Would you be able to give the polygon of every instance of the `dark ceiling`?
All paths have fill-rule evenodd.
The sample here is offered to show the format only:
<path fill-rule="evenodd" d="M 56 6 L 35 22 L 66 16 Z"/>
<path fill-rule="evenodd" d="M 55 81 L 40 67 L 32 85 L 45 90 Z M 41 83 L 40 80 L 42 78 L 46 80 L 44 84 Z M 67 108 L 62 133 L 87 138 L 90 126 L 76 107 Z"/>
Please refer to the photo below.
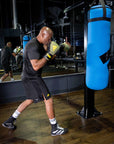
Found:
<path fill-rule="evenodd" d="M 57 18 L 52 15 L 59 15 L 57 16 L 62 17 L 64 13 L 63 13 L 65 8 L 73 5 L 74 4 L 82 2 L 82 0 L 48 0 L 16 0 L 17 16 L 17 22 L 21 24 L 23 28 L 25 25 L 29 26 L 35 23 L 39 23 L 45 19 L 49 19 L 50 17 Z M 1 20 L 0 24 L 0 28 L 11 28 L 12 26 L 13 13 L 12 6 L 12 0 L 1 0 L 0 3 L 0 20 Z M 91 2 L 91 0 L 89 0 L 87 1 Z"/>
<path fill-rule="evenodd" d="M 59 19 L 65 16 L 64 12 L 65 8 L 71 7 L 69 8 L 71 8 L 69 12 L 68 13 L 69 17 L 71 18 L 70 12 L 71 14 L 74 10 L 75 11 L 75 15 L 80 15 L 85 7 L 89 6 L 89 4 L 91 4 L 93 0 L 16 0 L 17 21 L 22 27 L 23 29 L 26 27 L 31 27 L 31 25 L 35 24 L 39 24 L 43 21 L 48 22 L 52 21 L 56 19 Z M 13 24 L 13 15 L 12 0 L 0 0 L 0 28 L 12 28 Z M 79 4 L 79 5 L 77 8 L 76 6 Z"/>

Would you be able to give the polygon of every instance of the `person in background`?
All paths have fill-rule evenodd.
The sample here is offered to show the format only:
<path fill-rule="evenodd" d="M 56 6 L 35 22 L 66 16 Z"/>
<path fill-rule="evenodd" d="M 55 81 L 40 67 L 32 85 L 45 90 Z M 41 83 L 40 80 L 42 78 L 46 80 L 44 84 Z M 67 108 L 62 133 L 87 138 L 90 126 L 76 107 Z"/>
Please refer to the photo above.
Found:
<path fill-rule="evenodd" d="M 10 61 L 13 55 L 14 56 L 15 56 L 15 52 L 14 54 L 12 48 L 12 43 L 11 42 L 7 42 L 6 46 L 2 49 L 1 54 L 1 63 L 3 67 L 5 74 L 1 77 L 0 82 L 4 81 L 9 75 L 11 79 L 11 81 L 14 81 L 13 74 L 12 69 L 11 71 Z"/>

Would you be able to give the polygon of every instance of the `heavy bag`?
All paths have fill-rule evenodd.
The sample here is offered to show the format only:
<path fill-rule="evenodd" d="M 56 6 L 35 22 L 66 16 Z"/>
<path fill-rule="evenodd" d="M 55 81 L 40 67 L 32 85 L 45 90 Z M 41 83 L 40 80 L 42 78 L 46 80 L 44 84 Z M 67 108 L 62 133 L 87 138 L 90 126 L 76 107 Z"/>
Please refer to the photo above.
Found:
<path fill-rule="evenodd" d="M 23 51 L 25 48 L 25 46 L 31 38 L 30 36 L 26 35 L 24 36 L 23 37 Z"/>
<path fill-rule="evenodd" d="M 92 6 L 91 8 L 88 12 L 88 43 L 87 47 L 86 66 L 86 84 L 88 88 L 95 90 L 100 90 L 106 88 L 108 84 L 109 72 L 108 67 L 109 61 L 110 43 L 110 39 L 111 15 L 112 9 L 111 11 L 110 7 L 105 5 L 105 10 L 104 12 L 104 8 L 102 5 Z"/>

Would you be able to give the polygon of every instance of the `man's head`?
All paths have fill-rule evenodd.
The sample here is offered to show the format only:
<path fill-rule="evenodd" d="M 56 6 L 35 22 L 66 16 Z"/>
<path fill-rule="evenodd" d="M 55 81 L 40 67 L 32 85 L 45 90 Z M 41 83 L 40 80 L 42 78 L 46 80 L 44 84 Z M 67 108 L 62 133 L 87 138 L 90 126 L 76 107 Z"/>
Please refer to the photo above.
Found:
<path fill-rule="evenodd" d="M 51 41 L 51 39 L 53 35 L 53 31 L 48 27 L 45 26 L 42 28 L 41 29 L 37 37 L 37 38 L 39 41 L 41 43 L 45 45 L 49 45 L 49 44 Z"/>
<path fill-rule="evenodd" d="M 11 42 L 7 42 L 6 46 L 11 48 L 12 47 L 12 43 Z"/>

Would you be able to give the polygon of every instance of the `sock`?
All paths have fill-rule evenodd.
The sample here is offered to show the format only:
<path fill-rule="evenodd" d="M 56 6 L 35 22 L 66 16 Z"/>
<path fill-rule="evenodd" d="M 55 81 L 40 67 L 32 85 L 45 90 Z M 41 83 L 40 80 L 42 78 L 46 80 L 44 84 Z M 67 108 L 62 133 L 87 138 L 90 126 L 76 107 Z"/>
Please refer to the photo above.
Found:
<path fill-rule="evenodd" d="M 14 81 L 14 78 L 11 78 L 11 81 Z"/>
<path fill-rule="evenodd" d="M 55 118 L 51 119 L 49 119 L 51 125 L 55 125 L 57 122 Z"/>
<path fill-rule="evenodd" d="M 1 78 L 0 80 L 0 84 L 2 82 Z"/>
<path fill-rule="evenodd" d="M 16 110 L 13 114 L 12 117 L 16 119 L 21 113 L 20 112 Z"/>

